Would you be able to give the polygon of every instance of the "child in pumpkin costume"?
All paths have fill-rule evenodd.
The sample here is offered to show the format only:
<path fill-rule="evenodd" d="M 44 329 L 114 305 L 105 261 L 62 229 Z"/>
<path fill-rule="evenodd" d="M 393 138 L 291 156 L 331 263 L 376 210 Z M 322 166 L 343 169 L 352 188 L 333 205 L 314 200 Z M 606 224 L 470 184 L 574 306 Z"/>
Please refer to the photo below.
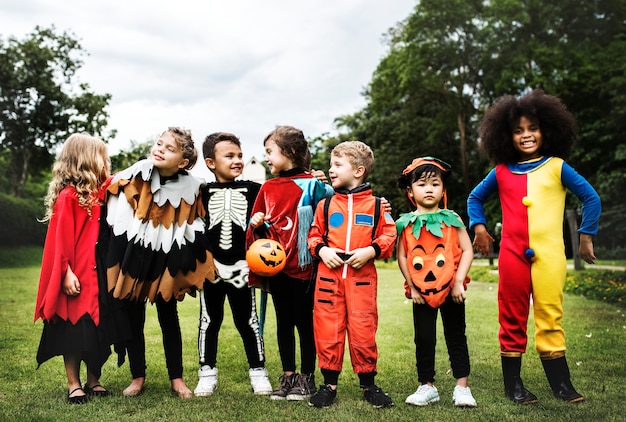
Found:
<path fill-rule="evenodd" d="M 527 324 L 532 295 L 535 325 L 535 344 L 551 387 L 556 397 L 569 402 L 579 402 L 585 400 L 571 385 L 569 368 L 565 358 L 565 334 L 562 326 L 563 308 L 563 289 L 566 273 L 566 261 L 563 238 L 563 214 L 567 187 L 582 203 L 582 222 L 580 228 L 580 255 L 588 264 L 595 261 L 592 238 L 597 232 L 601 209 L 600 198 L 590 184 L 564 161 L 570 153 L 576 137 L 576 123 L 574 118 L 557 97 L 546 95 L 542 90 L 535 90 L 518 99 L 512 96 L 501 97 L 486 112 L 480 127 L 481 147 L 496 165 L 468 197 L 469 226 L 475 231 L 474 245 L 479 253 L 486 253 L 494 239 L 486 230 L 486 221 L 483 204 L 494 193 L 498 193 L 502 209 L 502 231 L 499 256 L 498 298 L 500 330 L 499 335 L 505 395 L 514 402 L 522 404 L 537 402 L 537 397 L 525 388 L 520 377 L 521 359 L 527 344 Z"/>
<path fill-rule="evenodd" d="M 309 233 L 309 250 L 322 261 L 318 265 L 314 301 L 314 327 L 316 348 L 324 383 L 310 400 L 311 406 L 324 407 L 331 405 L 335 397 L 338 380 L 342 367 L 346 332 L 353 371 L 358 374 L 365 399 L 376 407 L 390 407 L 394 402 L 375 383 L 378 353 L 375 336 L 378 324 L 377 299 L 377 287 L 378 281 L 374 259 L 391 257 L 396 239 L 394 223 L 379 199 L 373 196 L 371 186 L 364 181 L 373 168 L 374 158 L 371 149 L 361 141 L 342 142 L 332 150 L 329 174 L 336 195 L 320 202 L 316 210 L 314 222 Z"/>
<path fill-rule="evenodd" d="M 458 380 L 452 397 L 456 407 L 475 407 L 476 403 L 467 384 L 470 365 L 465 329 L 465 287 L 468 280 L 467 275 L 473 259 L 473 253 L 471 241 L 459 216 L 454 212 L 445 208 L 446 180 L 450 173 L 450 166 L 436 158 L 424 157 L 415 159 L 403 172 L 398 182 L 400 188 L 405 189 L 409 198 L 416 208 L 413 212 L 401 215 L 396 224 L 399 235 L 397 255 L 399 267 L 405 279 L 406 297 L 413 300 L 413 311 L 418 379 L 421 384 L 416 392 L 407 397 L 406 404 L 422 406 L 439 401 L 439 394 L 434 384 L 435 368 L 436 323 L 437 315 L 440 310 L 453 376 Z M 440 204 L 443 199 L 444 209 L 440 209 Z"/>

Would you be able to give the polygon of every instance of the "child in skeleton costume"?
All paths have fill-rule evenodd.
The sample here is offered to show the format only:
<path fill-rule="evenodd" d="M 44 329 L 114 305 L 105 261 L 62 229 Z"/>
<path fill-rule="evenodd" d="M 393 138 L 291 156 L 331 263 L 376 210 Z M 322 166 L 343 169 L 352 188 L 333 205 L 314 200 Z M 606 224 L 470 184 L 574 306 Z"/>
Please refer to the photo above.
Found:
<path fill-rule="evenodd" d="M 374 383 L 377 373 L 378 353 L 376 334 L 378 323 L 377 297 L 378 287 L 378 277 L 374 260 L 392 256 L 396 238 L 395 224 L 390 214 L 386 213 L 380 199 L 373 196 L 371 186 L 365 180 L 374 167 L 374 157 L 370 148 L 361 141 L 340 142 L 332 151 L 329 174 L 335 193 L 332 197 L 322 200 L 317 207 L 308 242 L 311 253 L 322 261 L 317 264 L 317 274 L 314 299 L 314 327 L 316 348 L 324 383 L 308 403 L 319 408 L 330 406 L 334 400 L 345 353 L 346 334 L 353 370 L 357 375 L 365 398 L 369 403 L 378 408 L 393 406 L 393 400 Z"/>
<path fill-rule="evenodd" d="M 216 266 L 220 275 L 213 281 L 205 281 L 200 297 L 200 318 L 198 340 L 199 364 L 199 382 L 193 393 L 197 396 L 210 396 L 216 388 L 218 379 L 217 359 L 218 337 L 224 314 L 224 303 L 227 296 L 231 308 L 234 322 L 243 342 L 249 368 L 249 376 L 254 394 L 269 395 L 273 391 L 265 367 L 264 343 L 259 331 L 259 322 L 256 310 L 255 289 L 248 288 L 248 276 L 249 270 L 245 260 L 246 250 L 246 231 L 252 207 L 261 185 L 251 181 L 235 181 L 241 176 L 244 166 L 239 138 L 232 134 L 220 132 L 207 136 L 202 148 L 206 166 L 215 174 L 216 182 L 207 184 L 203 196 L 207 204 L 207 213 L 206 217 L 207 233 Z"/>
<path fill-rule="evenodd" d="M 257 237 L 274 239 L 280 243 L 287 253 L 286 264 L 283 270 L 275 276 L 263 278 L 253 273 L 249 275 L 249 286 L 268 288 L 272 296 L 277 322 L 277 336 L 283 371 L 279 387 L 269 397 L 274 400 L 306 400 L 315 390 L 314 374 L 315 366 L 315 348 L 313 332 L 313 317 L 312 258 L 307 247 L 307 238 L 315 207 L 322 198 L 332 195 L 332 188 L 314 177 L 310 171 L 310 154 L 307 142 L 301 130 L 288 126 L 279 126 L 264 138 L 266 161 L 270 168 L 271 173 L 279 176 L 265 182 L 262 186 L 254 205 L 247 235 L 247 245 L 251 244 Z M 296 338 L 295 333 L 296 327 L 299 335 L 301 358 L 301 373 L 296 373 Z"/>
<path fill-rule="evenodd" d="M 196 163 L 197 155 L 190 132 L 177 128 L 168 128 L 155 143 L 148 158 L 115 175 L 109 190 L 107 221 L 112 231 L 107 259 L 109 289 L 115 299 L 123 299 L 133 337 L 126 345 L 133 381 L 122 393 L 126 396 L 137 396 L 144 388 L 146 364 L 143 329 L 145 321 L 145 301 L 155 302 L 162 332 L 167 367 L 173 390 L 181 399 L 193 396 L 183 381 L 182 342 L 176 303 L 188 293 L 194 295 L 196 290 L 202 288 L 205 279 L 214 280 L 215 269 L 202 218 L 206 213 L 199 193 L 203 182 L 186 172 Z"/>
<path fill-rule="evenodd" d="M 468 386 L 470 364 L 466 334 L 465 304 L 467 275 L 473 259 L 473 252 L 470 238 L 459 216 L 453 211 L 446 209 L 446 180 L 450 174 L 450 165 L 432 157 L 422 157 L 414 160 L 403 172 L 398 181 L 399 187 L 404 190 L 415 207 L 415 211 L 401 215 L 396 223 L 398 234 L 398 264 L 405 279 L 405 296 L 413 301 L 413 317 L 416 364 L 420 385 L 417 390 L 406 398 L 406 404 L 420 406 L 439 401 L 439 393 L 434 385 L 437 314 L 441 313 L 449 359 L 456 384 L 452 397 L 456 407 L 475 407 L 476 403 Z M 445 208 L 439 208 L 442 201 Z"/>
<path fill-rule="evenodd" d="M 486 253 L 494 239 L 486 230 L 486 221 L 483 205 L 492 194 L 498 193 L 502 209 L 502 230 L 499 257 L 499 272 L 498 295 L 500 329 L 499 336 L 503 375 L 506 397 L 517 403 L 536 403 L 537 397 L 524 388 L 520 375 L 522 354 L 527 350 L 527 322 L 532 297 L 535 325 L 535 344 L 551 387 L 556 397 L 569 402 L 577 402 L 585 400 L 571 385 L 570 372 L 565 357 L 565 334 L 562 326 L 563 308 L 563 289 L 566 273 L 566 262 L 562 229 L 566 190 L 571 190 L 582 203 L 582 222 L 580 228 L 580 255 L 586 262 L 594 263 L 592 236 L 598 231 L 598 222 L 601 211 L 600 198 L 589 183 L 564 161 L 570 153 L 576 137 L 575 119 L 558 98 L 546 94 L 539 90 L 535 90 L 518 99 L 512 96 L 501 97 L 486 112 L 480 128 L 481 147 L 497 165 L 471 193 L 468 199 L 470 226 L 475 232 L 474 246 L 481 253 Z"/>

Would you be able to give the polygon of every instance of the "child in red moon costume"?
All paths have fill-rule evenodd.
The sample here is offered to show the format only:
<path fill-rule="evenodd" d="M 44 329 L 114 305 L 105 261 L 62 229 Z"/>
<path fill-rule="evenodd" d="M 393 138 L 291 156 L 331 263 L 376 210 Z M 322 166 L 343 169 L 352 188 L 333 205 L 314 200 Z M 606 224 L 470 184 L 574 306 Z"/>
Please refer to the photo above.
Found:
<path fill-rule="evenodd" d="M 270 238 L 279 242 L 287 253 L 286 264 L 281 272 L 271 277 L 263 278 L 251 272 L 248 277 L 250 286 L 267 288 L 271 294 L 276 314 L 278 343 L 283 371 L 278 388 L 269 396 L 273 400 L 307 400 L 315 390 L 314 374 L 315 366 L 315 347 L 313 335 L 313 294 L 312 281 L 313 259 L 307 248 L 307 237 L 316 205 L 322 198 L 332 195 L 332 188 L 313 176 L 310 171 L 310 154 L 306 139 L 301 130 L 288 126 L 279 126 L 265 137 L 264 144 L 267 163 L 272 174 L 279 176 L 264 182 L 253 206 L 247 237 L 248 247 L 257 237 Z M 301 371 L 296 373 L 295 332 L 297 328 L 299 336 L 301 357 Z"/>
<path fill-rule="evenodd" d="M 329 174 L 335 195 L 320 202 L 317 207 L 314 222 L 309 234 L 309 250 L 322 261 L 318 263 L 314 302 L 314 320 L 315 342 L 324 383 L 310 399 L 310 405 L 320 408 L 330 406 L 335 398 L 339 375 L 342 368 L 346 332 L 353 371 L 358 374 L 365 399 L 376 407 L 390 407 L 394 402 L 375 383 L 378 353 L 375 337 L 378 325 L 377 296 L 378 279 L 374 259 L 391 257 L 396 239 L 395 223 L 379 199 L 373 196 L 371 186 L 365 181 L 374 166 L 374 157 L 370 148 L 361 141 L 341 142 L 332 150 Z"/>
<path fill-rule="evenodd" d="M 45 240 L 34 320 L 41 319 L 45 322 L 37 355 L 38 365 L 57 355 L 63 356 L 67 379 L 68 394 L 67 399 L 69 404 L 85 404 L 89 396 L 107 396 L 111 393 L 99 384 L 102 367 L 110 355 L 110 346 L 102 327 L 108 322 L 103 320 L 100 296 L 101 290 L 106 291 L 106 284 L 99 285 L 96 250 L 99 235 L 101 210 L 110 170 L 106 144 L 99 139 L 85 134 L 74 134 L 67 138 L 55 162 L 46 201 L 47 209 L 44 219 L 49 224 Z M 81 387 L 80 374 L 81 360 L 87 364 L 87 382 Z"/>
<path fill-rule="evenodd" d="M 399 187 L 405 191 L 417 210 L 410 213 L 402 214 L 396 223 L 399 235 L 397 256 L 400 269 L 405 278 L 405 295 L 413 301 L 413 313 L 418 379 L 421 384 L 415 392 L 406 398 L 406 404 L 420 406 L 439 401 L 439 393 L 434 384 L 437 313 L 441 313 L 446 343 L 453 376 L 457 380 L 452 397 L 456 407 L 475 407 L 476 403 L 468 386 L 468 376 L 470 372 L 470 365 L 466 334 L 465 306 L 467 275 L 473 259 L 473 251 L 470 238 L 460 218 L 454 211 L 446 209 L 446 182 L 451 170 L 447 163 L 432 157 L 415 158 L 403 172 L 398 181 Z M 444 209 L 439 208 L 443 201 Z"/>
<path fill-rule="evenodd" d="M 563 290 L 566 274 L 566 263 L 562 226 L 567 188 L 582 202 L 582 222 L 580 228 L 580 255 L 588 263 L 594 263 L 592 236 L 597 233 L 601 209 L 600 198 L 589 183 L 564 161 L 570 153 L 577 135 L 575 119 L 558 98 L 546 94 L 540 90 L 535 90 L 518 99 L 512 96 L 501 97 L 487 110 L 480 127 L 481 147 L 496 165 L 481 183 L 474 188 L 468 199 L 468 211 L 471 227 L 475 233 L 474 245 L 479 252 L 486 253 L 494 239 L 486 230 L 486 221 L 483 205 L 491 194 L 497 193 L 502 207 L 502 230 L 499 257 L 498 297 L 500 330 L 499 336 L 505 395 L 515 403 L 537 403 L 537 397 L 525 388 L 520 377 L 522 355 L 527 349 L 527 322 L 532 297 L 535 325 L 535 344 L 551 388 L 556 397 L 569 402 L 579 402 L 585 399 L 572 386 L 569 369 L 565 356 L 565 334 L 562 326 L 563 308 Z"/>

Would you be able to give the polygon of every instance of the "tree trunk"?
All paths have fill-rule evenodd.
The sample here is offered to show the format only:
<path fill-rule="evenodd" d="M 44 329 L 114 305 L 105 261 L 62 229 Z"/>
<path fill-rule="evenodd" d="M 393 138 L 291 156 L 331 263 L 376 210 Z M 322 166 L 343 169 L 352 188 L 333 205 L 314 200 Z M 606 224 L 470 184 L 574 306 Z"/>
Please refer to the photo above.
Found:
<path fill-rule="evenodd" d="M 459 130 L 460 138 L 460 154 L 462 173 L 464 187 L 466 192 L 470 192 L 471 187 L 470 178 L 468 172 L 467 146 L 466 129 L 464 114 L 460 112 L 457 116 L 457 121 Z"/>
<path fill-rule="evenodd" d="M 18 185 L 16 191 L 16 196 L 22 198 L 24 195 L 25 184 L 27 180 L 28 174 L 28 168 L 30 156 L 30 152 L 26 149 L 23 153 L 23 160 L 22 171 Z"/>
<path fill-rule="evenodd" d="M 574 270 L 580 270 L 584 269 L 581 260 L 580 252 L 579 247 L 579 243 L 577 217 L 576 210 L 572 209 L 566 209 L 566 217 L 568 222 L 572 247 L 572 254 L 574 258 Z"/>

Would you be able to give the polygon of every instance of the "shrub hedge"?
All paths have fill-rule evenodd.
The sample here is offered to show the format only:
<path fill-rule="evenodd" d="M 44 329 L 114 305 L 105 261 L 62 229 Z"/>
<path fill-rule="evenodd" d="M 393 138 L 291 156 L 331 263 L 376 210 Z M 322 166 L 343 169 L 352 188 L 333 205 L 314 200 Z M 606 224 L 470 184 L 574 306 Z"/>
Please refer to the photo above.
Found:
<path fill-rule="evenodd" d="M 30 245 L 43 245 L 47 228 L 47 225 L 37 221 L 45 215 L 45 206 L 41 200 L 17 198 L 4 193 L 0 193 L 0 228 L 0 246 L 5 247 L 10 247 Z"/>

